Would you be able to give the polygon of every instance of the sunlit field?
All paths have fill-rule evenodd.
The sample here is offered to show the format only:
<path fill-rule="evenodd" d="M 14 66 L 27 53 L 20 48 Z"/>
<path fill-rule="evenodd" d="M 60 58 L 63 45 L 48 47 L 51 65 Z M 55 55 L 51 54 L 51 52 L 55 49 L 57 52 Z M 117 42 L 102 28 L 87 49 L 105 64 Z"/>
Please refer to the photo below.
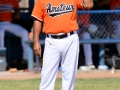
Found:
<path fill-rule="evenodd" d="M 107 78 L 105 79 L 77 79 L 75 83 L 75 89 L 73 90 L 120 90 L 120 78 Z M 40 81 L 40 79 L 32 79 L 30 80 L 0 80 L 0 90 L 38 90 L 39 85 Z M 61 81 L 62 81 L 61 79 L 57 79 L 56 81 L 55 88 L 54 90 L 61 90 Z"/>

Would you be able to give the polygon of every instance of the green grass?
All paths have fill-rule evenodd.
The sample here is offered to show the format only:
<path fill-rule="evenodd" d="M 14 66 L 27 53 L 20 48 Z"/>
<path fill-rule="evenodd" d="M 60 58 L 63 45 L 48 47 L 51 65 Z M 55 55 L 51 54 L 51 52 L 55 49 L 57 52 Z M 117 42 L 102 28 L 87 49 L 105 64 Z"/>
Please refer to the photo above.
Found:
<path fill-rule="evenodd" d="M 120 90 L 120 78 L 113 78 L 109 79 L 109 78 L 107 79 L 77 79 L 75 83 L 75 89 L 73 90 Z M 38 90 L 39 85 L 40 81 L 40 79 L 32 79 L 30 80 L 0 80 L 0 90 Z M 57 79 L 56 82 L 55 86 L 55 90 L 61 90 L 61 79 Z"/>

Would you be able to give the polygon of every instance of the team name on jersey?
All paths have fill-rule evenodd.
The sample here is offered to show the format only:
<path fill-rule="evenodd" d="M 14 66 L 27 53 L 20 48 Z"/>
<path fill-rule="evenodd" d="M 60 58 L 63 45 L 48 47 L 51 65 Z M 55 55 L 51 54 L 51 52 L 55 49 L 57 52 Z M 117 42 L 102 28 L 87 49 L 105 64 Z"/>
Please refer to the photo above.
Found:
<path fill-rule="evenodd" d="M 9 3 L 7 4 L 1 4 L 0 2 L 0 12 L 10 12 L 8 11 L 12 12 L 13 8 Z"/>
<path fill-rule="evenodd" d="M 51 2 L 50 4 L 49 2 L 47 5 L 47 12 L 49 16 L 53 17 L 64 14 L 69 13 L 74 11 L 74 5 L 72 4 L 67 5 L 64 3 L 63 3 L 58 6 L 52 6 Z"/>

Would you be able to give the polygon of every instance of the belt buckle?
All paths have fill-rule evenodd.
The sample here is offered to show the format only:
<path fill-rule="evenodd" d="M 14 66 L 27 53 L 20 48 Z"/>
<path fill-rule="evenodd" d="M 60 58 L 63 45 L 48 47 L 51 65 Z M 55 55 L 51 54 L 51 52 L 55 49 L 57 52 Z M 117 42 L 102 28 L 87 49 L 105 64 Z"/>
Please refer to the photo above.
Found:
<path fill-rule="evenodd" d="M 57 36 L 57 39 L 60 39 L 60 36 Z"/>

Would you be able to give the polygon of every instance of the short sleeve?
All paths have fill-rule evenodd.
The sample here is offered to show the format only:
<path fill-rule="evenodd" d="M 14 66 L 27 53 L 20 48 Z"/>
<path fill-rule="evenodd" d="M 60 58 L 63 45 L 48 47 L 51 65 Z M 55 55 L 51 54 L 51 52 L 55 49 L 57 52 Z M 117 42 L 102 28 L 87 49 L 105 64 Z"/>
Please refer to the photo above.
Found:
<path fill-rule="evenodd" d="M 37 19 L 41 21 L 43 21 L 43 13 L 41 0 L 36 0 L 32 13 L 31 17 L 32 15 L 32 17 Z"/>
<path fill-rule="evenodd" d="M 81 9 L 85 9 L 83 7 L 83 0 L 77 0 L 77 8 Z"/>

